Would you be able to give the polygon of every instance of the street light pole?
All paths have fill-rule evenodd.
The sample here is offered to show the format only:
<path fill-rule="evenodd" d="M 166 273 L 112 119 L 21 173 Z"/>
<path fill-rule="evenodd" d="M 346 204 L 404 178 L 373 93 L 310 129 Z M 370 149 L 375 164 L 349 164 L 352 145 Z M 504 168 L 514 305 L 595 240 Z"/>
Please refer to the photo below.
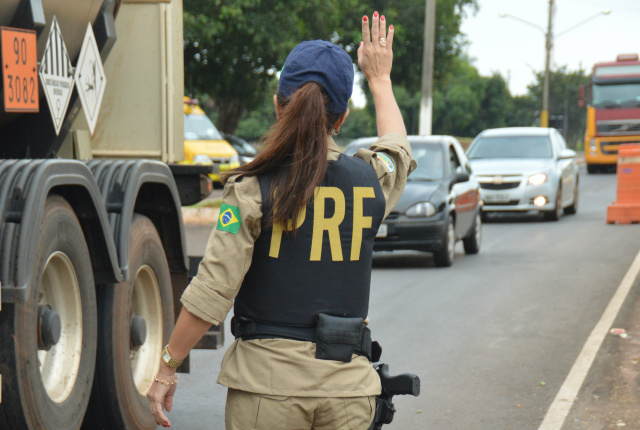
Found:
<path fill-rule="evenodd" d="M 549 96 L 550 64 L 551 51 L 553 46 L 553 16 L 554 0 L 549 0 L 549 13 L 545 47 L 546 52 L 545 61 L 545 67 L 543 89 L 543 103 L 540 119 L 540 126 L 546 128 L 548 127 L 549 111 Z"/>
<path fill-rule="evenodd" d="M 516 20 L 528 25 L 535 27 L 545 35 L 545 68 L 543 86 L 543 103 L 540 120 L 540 127 L 548 127 L 549 111 L 549 91 L 550 67 L 551 51 L 553 47 L 553 13 L 555 0 L 549 0 L 549 9 L 548 26 L 546 31 L 538 25 L 513 15 L 501 11 L 498 15 L 502 18 L 508 17 Z M 600 12 L 557 34 L 555 37 L 558 37 L 577 27 L 602 15 L 610 15 L 611 9 L 605 9 Z"/>
<path fill-rule="evenodd" d="M 421 100 L 419 118 L 419 135 L 432 135 L 432 114 L 433 110 L 432 95 L 433 69 L 435 42 L 435 22 L 436 0 L 426 0 L 425 11 L 425 22 L 422 71 Z"/>

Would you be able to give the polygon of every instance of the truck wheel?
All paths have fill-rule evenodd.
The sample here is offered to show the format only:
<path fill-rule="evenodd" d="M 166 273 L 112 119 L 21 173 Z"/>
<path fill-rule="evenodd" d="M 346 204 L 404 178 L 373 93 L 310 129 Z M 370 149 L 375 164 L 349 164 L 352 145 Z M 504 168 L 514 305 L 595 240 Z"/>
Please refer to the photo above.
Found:
<path fill-rule="evenodd" d="M 98 299 L 99 309 L 99 328 L 98 361 L 96 367 L 96 382 L 85 424 L 86 429 L 104 428 L 114 429 L 155 429 L 157 425 L 150 412 L 146 395 L 158 370 L 161 350 L 168 341 L 174 325 L 173 298 L 169 266 L 159 234 L 150 219 L 142 215 L 134 214 L 130 235 L 129 267 L 131 281 L 106 286 L 99 291 Z"/>
<path fill-rule="evenodd" d="M 79 221 L 69 203 L 59 195 L 50 195 L 46 200 L 33 259 L 29 262 L 32 275 L 28 289 L 26 302 L 7 306 L 0 313 L 0 349 L 2 353 L 3 393 L 0 408 L 10 429 L 74 430 L 80 428 L 90 396 L 94 373 L 97 331 L 95 287 L 89 251 Z"/>
<path fill-rule="evenodd" d="M 468 236 L 465 238 L 463 238 L 463 243 L 464 249 L 466 254 L 476 254 L 479 252 L 482 240 L 482 225 L 481 216 L 478 212 L 475 217 L 474 222 Z"/>
<path fill-rule="evenodd" d="M 444 230 L 443 244 L 439 250 L 434 253 L 434 262 L 437 267 L 448 267 L 453 264 L 455 253 L 455 245 L 456 241 L 455 234 L 455 224 L 452 216 L 449 216 Z"/>

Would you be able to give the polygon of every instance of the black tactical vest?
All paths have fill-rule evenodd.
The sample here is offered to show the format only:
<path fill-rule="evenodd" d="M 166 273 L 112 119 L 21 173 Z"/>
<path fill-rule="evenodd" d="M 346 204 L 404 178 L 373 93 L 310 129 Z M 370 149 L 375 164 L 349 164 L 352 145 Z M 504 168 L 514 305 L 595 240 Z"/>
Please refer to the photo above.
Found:
<path fill-rule="evenodd" d="M 327 172 L 321 186 L 316 189 L 316 198 L 306 206 L 306 212 L 295 237 L 278 227 L 266 228 L 263 217 L 262 231 L 255 244 L 252 261 L 234 304 L 235 315 L 266 323 L 300 327 L 314 327 L 318 313 L 338 316 L 366 318 L 368 311 L 372 257 L 374 238 L 385 212 L 385 200 L 378 180 L 372 167 L 361 159 L 340 155 L 338 160 L 329 162 Z M 263 215 L 271 212 L 270 181 L 268 176 L 259 176 L 263 205 Z"/>

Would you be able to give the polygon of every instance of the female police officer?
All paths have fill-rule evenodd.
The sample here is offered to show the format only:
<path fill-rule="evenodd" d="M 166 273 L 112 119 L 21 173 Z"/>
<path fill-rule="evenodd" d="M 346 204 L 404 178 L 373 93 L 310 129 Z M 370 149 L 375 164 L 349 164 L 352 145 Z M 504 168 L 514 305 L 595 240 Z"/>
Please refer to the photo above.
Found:
<path fill-rule="evenodd" d="M 301 42 L 287 57 L 274 101 L 278 119 L 265 141 L 265 150 L 227 179 L 217 228 L 211 236 L 198 273 L 182 296 L 183 308 L 168 346 L 164 349 L 159 371 L 148 393 L 151 410 L 159 425 L 170 426 L 162 408 L 170 411 L 176 386 L 175 368 L 212 324 L 220 324 L 234 305 L 232 331 L 236 339 L 225 354 L 217 383 L 227 386 L 226 429 L 367 429 L 373 418 L 376 395 L 380 393 L 380 381 L 369 361 L 371 357 L 370 331 L 366 328 L 373 242 L 378 226 L 400 197 L 408 174 L 415 168 L 400 111 L 393 95 L 390 77 L 392 58 L 393 25 L 387 33 L 384 16 L 373 13 L 371 32 L 367 15 L 362 20 L 363 41 L 358 49 L 358 62 L 374 97 L 379 140 L 368 150 L 360 150 L 354 158 L 341 155 L 330 134 L 336 134 L 349 114 L 347 107 L 353 84 L 353 65 L 346 51 L 326 41 Z"/>

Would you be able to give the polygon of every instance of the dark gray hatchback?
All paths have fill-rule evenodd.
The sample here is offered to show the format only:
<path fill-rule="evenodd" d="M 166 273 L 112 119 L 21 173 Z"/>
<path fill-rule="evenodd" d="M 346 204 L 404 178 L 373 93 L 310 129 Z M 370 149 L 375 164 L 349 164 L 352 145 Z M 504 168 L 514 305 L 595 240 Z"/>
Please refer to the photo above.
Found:
<path fill-rule="evenodd" d="M 408 136 L 413 155 L 418 167 L 410 176 L 401 198 L 380 227 L 374 245 L 375 251 L 402 250 L 413 250 L 433 252 L 435 265 L 442 267 L 450 266 L 454 260 L 456 241 L 462 240 L 466 254 L 474 254 L 479 252 L 482 236 L 480 187 L 473 174 L 468 160 L 458 141 L 452 136 Z M 353 155 L 361 148 L 368 148 L 377 138 L 360 138 L 350 143 L 344 150 L 345 155 Z"/>

